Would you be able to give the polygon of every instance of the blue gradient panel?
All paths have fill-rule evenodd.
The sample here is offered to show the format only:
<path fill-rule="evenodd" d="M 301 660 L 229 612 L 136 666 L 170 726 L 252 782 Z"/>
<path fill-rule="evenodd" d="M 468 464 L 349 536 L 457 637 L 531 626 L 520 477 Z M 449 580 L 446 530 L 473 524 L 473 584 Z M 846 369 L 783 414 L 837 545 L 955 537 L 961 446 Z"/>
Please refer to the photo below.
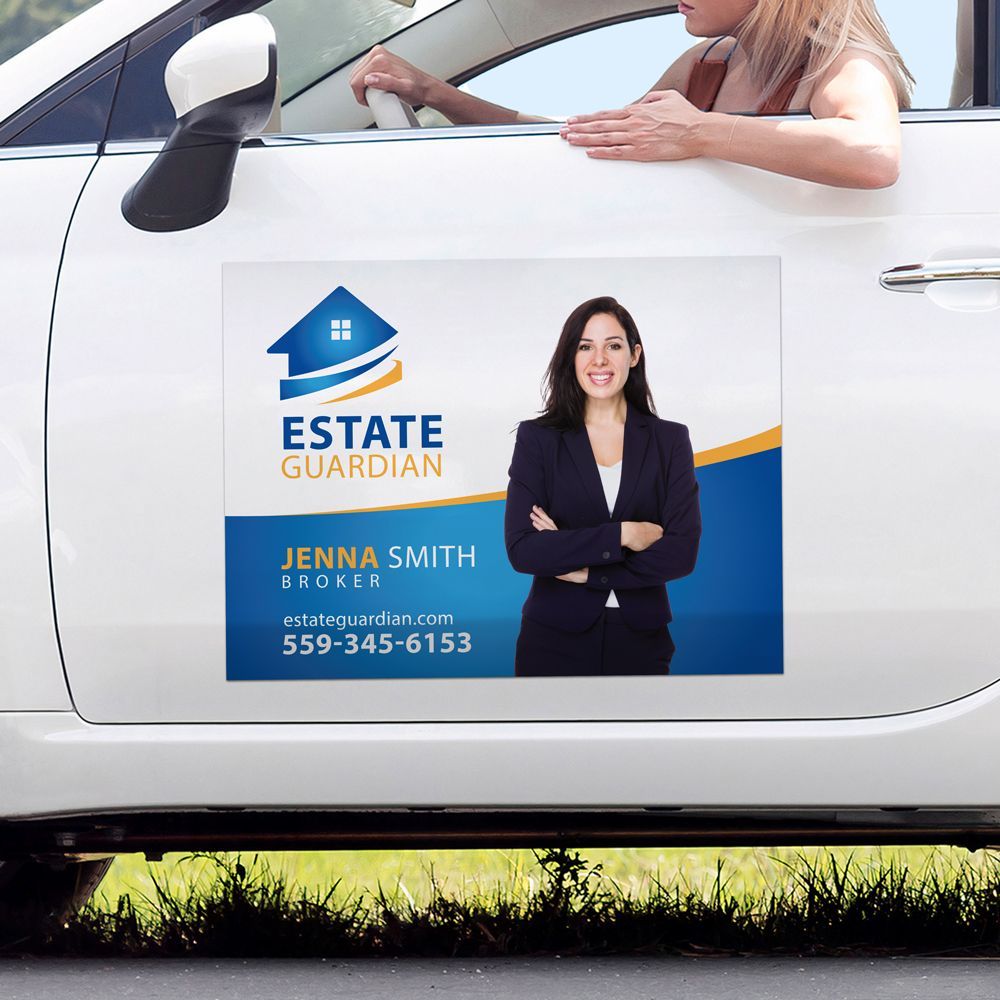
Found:
<path fill-rule="evenodd" d="M 781 449 L 776 449 L 698 469 L 703 530 L 696 569 L 690 576 L 667 584 L 673 618 L 670 628 L 677 650 L 671 663 L 671 674 L 779 674 L 783 672 L 783 627 L 781 479 Z"/>
<path fill-rule="evenodd" d="M 514 647 L 530 579 L 511 570 L 503 544 L 504 501 L 442 507 L 352 514 L 226 518 L 227 678 L 231 680 L 513 676 Z M 779 674 L 783 671 L 781 505 L 781 450 L 775 450 L 698 469 L 704 530 L 697 567 L 690 577 L 668 584 L 674 620 L 670 627 L 677 649 L 670 672 L 684 675 Z M 316 570 L 281 570 L 288 548 L 357 547 L 371 546 L 379 556 L 380 568 L 322 570 L 330 582 L 326 589 L 282 589 L 282 575 L 316 577 Z M 382 611 L 394 614 L 454 614 L 454 624 L 434 626 L 377 624 L 336 628 L 285 626 L 285 616 L 375 614 Z M 447 545 L 476 546 L 476 568 L 387 568 L 390 547 L 417 549 Z M 282 655 L 285 635 L 327 634 L 343 644 L 325 653 Z M 390 636 L 391 652 L 345 652 L 345 634 Z M 470 652 L 427 652 L 426 632 L 439 644 L 443 632 L 470 634 Z M 404 640 L 415 633 L 424 648 L 418 653 L 407 653 Z M 357 572 L 366 586 L 335 588 L 338 574 L 350 585 Z M 378 573 L 379 588 L 370 588 L 370 573 Z"/>

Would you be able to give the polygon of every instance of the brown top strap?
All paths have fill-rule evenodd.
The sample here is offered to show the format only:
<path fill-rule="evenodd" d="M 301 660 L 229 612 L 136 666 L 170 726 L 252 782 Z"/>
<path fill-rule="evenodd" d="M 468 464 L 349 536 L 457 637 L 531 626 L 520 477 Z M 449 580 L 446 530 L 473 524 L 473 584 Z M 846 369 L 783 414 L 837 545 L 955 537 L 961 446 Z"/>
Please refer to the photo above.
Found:
<path fill-rule="evenodd" d="M 731 52 L 723 59 L 707 59 L 703 57 L 692 65 L 685 96 L 689 102 L 702 111 L 712 111 L 727 74 Z M 789 110 L 793 98 L 804 75 L 805 67 L 800 67 L 786 78 L 772 96 L 757 109 L 758 114 L 770 115 L 783 114 Z"/>
<path fill-rule="evenodd" d="M 785 114 L 790 109 L 793 98 L 803 78 L 805 71 L 805 67 L 799 67 L 786 78 L 774 93 L 758 110 L 758 114 L 769 115 Z"/>
<path fill-rule="evenodd" d="M 711 111 L 727 74 L 728 64 L 724 59 L 700 60 L 694 63 L 688 82 L 686 96 L 687 100 L 701 111 Z"/>

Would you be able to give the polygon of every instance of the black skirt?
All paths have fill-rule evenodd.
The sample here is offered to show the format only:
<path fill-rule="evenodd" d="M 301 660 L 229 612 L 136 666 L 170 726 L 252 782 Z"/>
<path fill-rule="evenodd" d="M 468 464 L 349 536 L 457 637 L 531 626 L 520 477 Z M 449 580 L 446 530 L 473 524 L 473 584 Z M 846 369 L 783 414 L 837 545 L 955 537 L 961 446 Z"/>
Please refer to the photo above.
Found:
<path fill-rule="evenodd" d="M 624 623 L 619 608 L 606 608 L 594 624 L 583 632 L 570 632 L 542 624 L 523 616 L 515 654 L 515 676 L 536 676 L 667 675 L 675 647 L 666 625 L 650 630 L 633 629 Z"/>

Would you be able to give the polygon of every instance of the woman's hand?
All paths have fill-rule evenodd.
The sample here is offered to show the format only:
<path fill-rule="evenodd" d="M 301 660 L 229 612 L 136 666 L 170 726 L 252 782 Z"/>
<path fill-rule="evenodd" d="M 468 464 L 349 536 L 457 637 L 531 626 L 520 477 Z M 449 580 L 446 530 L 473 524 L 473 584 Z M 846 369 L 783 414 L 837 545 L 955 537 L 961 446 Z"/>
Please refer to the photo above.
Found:
<path fill-rule="evenodd" d="M 702 126 L 707 116 L 675 90 L 650 92 L 640 101 L 623 109 L 569 117 L 559 134 L 572 145 L 585 147 L 589 156 L 596 158 L 649 161 L 690 159 L 704 154 Z"/>
<path fill-rule="evenodd" d="M 555 531 L 559 529 L 555 523 L 539 505 L 533 505 L 530 515 L 533 526 L 539 531 L 548 530 Z"/>
<path fill-rule="evenodd" d="M 376 45 L 361 60 L 351 73 L 349 84 L 359 104 L 367 106 L 364 94 L 366 88 L 371 87 L 396 94 L 404 101 L 412 105 L 424 105 L 428 103 L 427 96 L 433 85 L 440 82 L 434 77 L 409 63 L 380 45 Z"/>
<path fill-rule="evenodd" d="M 578 584 L 586 584 L 589 577 L 589 568 L 585 568 L 556 577 L 558 579 L 568 582 Z"/>
<path fill-rule="evenodd" d="M 404 101 L 414 106 L 422 106 L 436 110 L 455 125 L 501 124 L 543 122 L 549 119 L 526 115 L 475 97 L 414 66 L 380 45 L 376 45 L 359 62 L 352 72 L 349 83 L 358 104 L 366 105 L 365 89 L 371 87 L 396 94 Z"/>
<path fill-rule="evenodd" d="M 642 552 L 663 537 L 663 529 L 660 525 L 649 522 L 636 522 L 626 521 L 621 524 L 621 546 L 635 552 Z"/>

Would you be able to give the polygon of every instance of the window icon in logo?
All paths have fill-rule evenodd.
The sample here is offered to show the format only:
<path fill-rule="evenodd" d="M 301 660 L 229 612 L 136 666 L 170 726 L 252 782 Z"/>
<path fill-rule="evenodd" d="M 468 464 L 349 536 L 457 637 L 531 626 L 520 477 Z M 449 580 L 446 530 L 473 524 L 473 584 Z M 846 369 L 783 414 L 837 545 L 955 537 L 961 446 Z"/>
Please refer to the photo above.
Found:
<path fill-rule="evenodd" d="M 280 399 L 290 399 L 338 387 L 339 395 L 321 402 L 335 402 L 369 393 L 400 381 L 402 376 L 402 362 L 391 358 L 397 347 L 397 330 L 341 285 L 318 304 L 267 349 L 269 354 L 285 354 L 288 360 L 287 376 L 280 381 Z"/>

